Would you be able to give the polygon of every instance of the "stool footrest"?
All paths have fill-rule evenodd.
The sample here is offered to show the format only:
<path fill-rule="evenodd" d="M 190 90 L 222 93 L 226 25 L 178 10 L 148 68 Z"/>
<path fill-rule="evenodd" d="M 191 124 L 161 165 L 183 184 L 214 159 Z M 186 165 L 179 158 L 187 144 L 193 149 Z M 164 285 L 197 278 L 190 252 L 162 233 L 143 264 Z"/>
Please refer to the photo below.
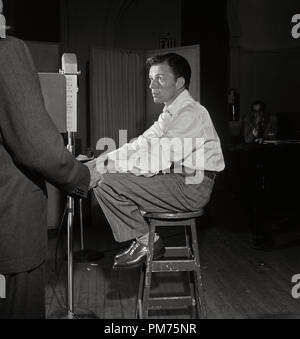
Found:
<path fill-rule="evenodd" d="M 178 297 L 170 297 L 154 298 L 150 298 L 149 301 L 149 309 L 156 309 L 177 308 L 184 307 L 195 306 L 195 301 L 192 297 L 188 296 L 184 296 L 180 297 L 176 296 Z"/>
<path fill-rule="evenodd" d="M 162 272 L 188 272 L 195 271 L 196 269 L 196 265 L 194 260 L 170 260 L 166 261 L 153 261 L 152 268 L 152 272 L 157 272 L 155 273 Z"/>
<path fill-rule="evenodd" d="M 166 247 L 165 257 L 173 258 L 182 257 L 190 257 L 190 252 L 191 252 L 189 248 L 187 247 Z"/>

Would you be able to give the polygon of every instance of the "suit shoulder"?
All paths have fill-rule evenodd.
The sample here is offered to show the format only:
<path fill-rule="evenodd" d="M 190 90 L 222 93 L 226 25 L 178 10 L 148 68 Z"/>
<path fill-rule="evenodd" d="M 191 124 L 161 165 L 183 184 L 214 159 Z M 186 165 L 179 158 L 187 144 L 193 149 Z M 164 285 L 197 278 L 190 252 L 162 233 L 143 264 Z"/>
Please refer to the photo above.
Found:
<path fill-rule="evenodd" d="M 0 49 L 1 53 L 0 54 L 0 58 L 2 55 L 2 59 L 6 59 L 9 55 L 12 55 L 16 53 L 20 53 L 20 51 L 25 51 L 27 48 L 27 46 L 25 42 L 24 41 L 14 37 L 10 37 L 10 36 L 4 39 L 0 39 Z"/>
<path fill-rule="evenodd" d="M 10 44 L 10 45 L 14 44 L 12 45 L 26 45 L 26 43 L 22 40 L 15 37 L 9 36 L 8 36 L 4 39 L 0 39 L 0 45 Z"/>

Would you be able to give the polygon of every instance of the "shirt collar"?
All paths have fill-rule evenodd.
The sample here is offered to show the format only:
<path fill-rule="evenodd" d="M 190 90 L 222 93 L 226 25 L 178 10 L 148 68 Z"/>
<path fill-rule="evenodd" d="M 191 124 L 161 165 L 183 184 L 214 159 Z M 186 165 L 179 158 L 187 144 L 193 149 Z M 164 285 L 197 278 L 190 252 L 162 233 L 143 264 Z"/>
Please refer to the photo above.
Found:
<path fill-rule="evenodd" d="M 184 90 L 173 102 L 171 105 L 167 106 L 165 106 L 163 111 L 166 112 L 167 112 L 173 117 L 175 117 L 176 113 L 181 109 L 183 103 L 187 100 L 191 100 L 192 98 L 188 90 Z"/>

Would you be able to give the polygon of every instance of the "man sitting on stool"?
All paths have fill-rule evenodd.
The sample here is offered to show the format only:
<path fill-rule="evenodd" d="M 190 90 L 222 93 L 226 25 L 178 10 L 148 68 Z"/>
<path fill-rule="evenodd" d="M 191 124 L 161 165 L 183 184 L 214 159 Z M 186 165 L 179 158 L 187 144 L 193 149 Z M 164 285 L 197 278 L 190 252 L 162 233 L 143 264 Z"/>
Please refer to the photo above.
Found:
<path fill-rule="evenodd" d="M 135 239 L 129 248 L 115 257 L 114 269 L 125 269 L 137 267 L 144 263 L 148 252 L 148 245 L 149 227 L 143 216 L 143 212 L 190 212 L 200 210 L 209 202 L 213 187 L 216 173 L 222 171 L 225 166 L 219 138 L 207 110 L 192 98 L 188 92 L 191 76 L 191 68 L 186 59 L 176 54 L 167 54 L 154 57 L 147 60 L 147 65 L 149 69 L 150 87 L 155 104 L 165 104 L 165 108 L 156 123 L 135 141 L 105 156 L 101 156 L 94 161 L 99 172 L 103 174 L 103 180 L 94 190 L 95 195 L 112 229 L 116 241 L 123 242 Z M 160 237 L 156 234 L 154 253 L 155 260 L 163 255 L 165 250 L 163 242 Z"/>

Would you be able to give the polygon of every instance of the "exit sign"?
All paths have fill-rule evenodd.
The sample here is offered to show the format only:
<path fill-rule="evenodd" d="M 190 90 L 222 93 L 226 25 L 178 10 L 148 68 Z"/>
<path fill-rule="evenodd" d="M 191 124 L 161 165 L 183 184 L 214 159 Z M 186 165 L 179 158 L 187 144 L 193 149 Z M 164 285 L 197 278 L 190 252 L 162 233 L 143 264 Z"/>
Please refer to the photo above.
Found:
<path fill-rule="evenodd" d="M 176 39 L 170 35 L 168 34 L 161 38 L 160 37 L 159 44 L 159 48 L 161 49 L 165 49 L 172 48 L 176 47 Z"/>

